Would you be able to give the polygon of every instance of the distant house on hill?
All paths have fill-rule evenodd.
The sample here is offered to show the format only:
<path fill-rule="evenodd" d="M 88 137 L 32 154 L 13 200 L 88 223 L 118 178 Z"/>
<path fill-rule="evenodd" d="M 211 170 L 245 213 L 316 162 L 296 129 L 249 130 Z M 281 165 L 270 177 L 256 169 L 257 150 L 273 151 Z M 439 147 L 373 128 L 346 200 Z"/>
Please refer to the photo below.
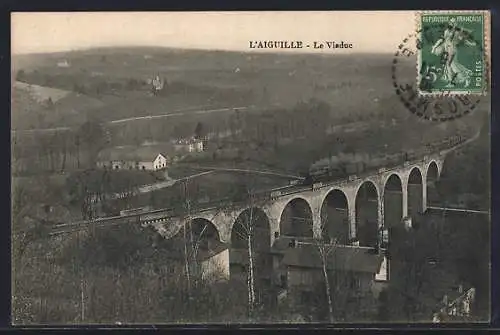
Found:
<path fill-rule="evenodd" d="M 194 138 L 186 139 L 179 139 L 174 142 L 174 147 L 177 152 L 185 152 L 189 153 L 196 152 L 201 152 L 205 149 L 203 140 L 201 139 L 197 139 L 193 137 Z"/>
<path fill-rule="evenodd" d="M 152 89 L 153 94 L 157 94 L 159 92 L 163 89 L 165 84 L 165 80 L 158 75 L 155 76 L 155 77 L 150 80 L 147 81 L 151 83 Z"/>
<path fill-rule="evenodd" d="M 169 156 L 163 153 L 159 153 L 155 156 L 148 154 L 140 154 L 140 152 L 122 153 L 117 153 L 109 152 L 100 155 L 97 165 L 102 168 L 107 168 L 117 170 L 124 169 L 133 170 L 137 170 L 158 171 L 167 168 L 170 161 Z"/>
<path fill-rule="evenodd" d="M 67 68 L 71 66 L 70 65 L 69 62 L 65 59 L 66 60 L 59 61 L 57 64 L 58 68 L 59 67 Z"/>

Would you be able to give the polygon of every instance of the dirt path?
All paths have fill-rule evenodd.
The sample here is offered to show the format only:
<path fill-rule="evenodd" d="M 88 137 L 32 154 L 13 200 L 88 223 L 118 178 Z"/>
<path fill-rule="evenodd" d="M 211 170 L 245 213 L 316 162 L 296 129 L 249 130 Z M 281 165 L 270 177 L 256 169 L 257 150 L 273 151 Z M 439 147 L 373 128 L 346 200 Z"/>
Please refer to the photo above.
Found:
<path fill-rule="evenodd" d="M 233 110 L 243 111 L 253 107 L 254 106 L 243 106 L 239 107 L 229 107 L 216 109 L 198 110 L 184 110 L 182 111 L 178 110 L 168 114 L 154 115 L 134 117 L 115 120 L 104 122 L 107 124 L 114 124 L 130 122 L 141 120 L 149 120 L 161 118 L 174 117 L 187 115 L 192 114 L 208 114 L 221 112 L 225 112 Z M 25 133 L 42 132 L 46 132 L 67 131 L 73 129 L 70 127 L 56 127 L 52 128 L 33 129 L 23 130 L 11 130 L 11 132 L 16 133 Z"/>

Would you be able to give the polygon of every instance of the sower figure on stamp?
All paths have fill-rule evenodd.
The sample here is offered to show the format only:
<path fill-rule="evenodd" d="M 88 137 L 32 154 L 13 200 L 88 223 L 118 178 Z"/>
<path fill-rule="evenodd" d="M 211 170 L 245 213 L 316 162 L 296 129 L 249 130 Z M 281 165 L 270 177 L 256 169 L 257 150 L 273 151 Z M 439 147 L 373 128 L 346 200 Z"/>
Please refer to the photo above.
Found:
<path fill-rule="evenodd" d="M 470 83 L 470 78 L 473 72 L 458 62 L 457 55 L 458 47 L 462 42 L 468 46 L 474 46 L 475 42 L 470 39 L 470 31 L 457 26 L 455 18 L 451 18 L 442 36 L 433 46 L 431 52 L 437 56 L 441 56 L 444 61 L 444 63 L 442 79 L 448 82 L 447 86 L 451 87 L 457 84 L 462 84 L 466 87 L 468 87 Z"/>

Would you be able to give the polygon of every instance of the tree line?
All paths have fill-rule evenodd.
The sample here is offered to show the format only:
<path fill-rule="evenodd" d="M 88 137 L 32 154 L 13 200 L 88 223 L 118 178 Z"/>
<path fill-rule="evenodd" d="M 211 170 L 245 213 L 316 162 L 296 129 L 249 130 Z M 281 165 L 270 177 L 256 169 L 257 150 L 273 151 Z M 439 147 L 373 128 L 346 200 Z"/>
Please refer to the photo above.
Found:
<path fill-rule="evenodd" d="M 13 174 L 24 173 L 57 172 L 71 170 L 88 168 L 94 166 L 100 151 L 108 145 L 110 137 L 108 132 L 102 126 L 99 122 L 90 120 L 84 123 L 76 129 L 68 131 L 68 130 L 55 131 L 47 134 L 35 133 L 31 134 L 13 133 L 12 138 L 12 152 Z"/>

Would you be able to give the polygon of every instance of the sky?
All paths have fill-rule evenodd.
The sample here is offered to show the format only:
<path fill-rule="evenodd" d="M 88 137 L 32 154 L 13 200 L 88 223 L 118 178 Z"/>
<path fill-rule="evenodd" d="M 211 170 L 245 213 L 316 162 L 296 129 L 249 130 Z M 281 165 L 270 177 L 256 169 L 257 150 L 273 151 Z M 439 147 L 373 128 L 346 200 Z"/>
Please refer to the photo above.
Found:
<path fill-rule="evenodd" d="M 249 48 L 249 41 L 264 40 L 300 40 L 307 44 L 316 41 L 332 41 L 353 43 L 353 49 L 341 52 L 393 52 L 404 38 L 415 31 L 415 13 L 410 11 L 376 12 L 336 12 L 104 12 L 11 13 L 11 49 L 13 54 L 37 53 L 67 51 L 97 47 L 130 46 L 152 46 L 191 49 L 209 49 L 243 51 L 257 51 Z M 317 50 L 301 49 L 306 52 L 326 52 Z"/>

